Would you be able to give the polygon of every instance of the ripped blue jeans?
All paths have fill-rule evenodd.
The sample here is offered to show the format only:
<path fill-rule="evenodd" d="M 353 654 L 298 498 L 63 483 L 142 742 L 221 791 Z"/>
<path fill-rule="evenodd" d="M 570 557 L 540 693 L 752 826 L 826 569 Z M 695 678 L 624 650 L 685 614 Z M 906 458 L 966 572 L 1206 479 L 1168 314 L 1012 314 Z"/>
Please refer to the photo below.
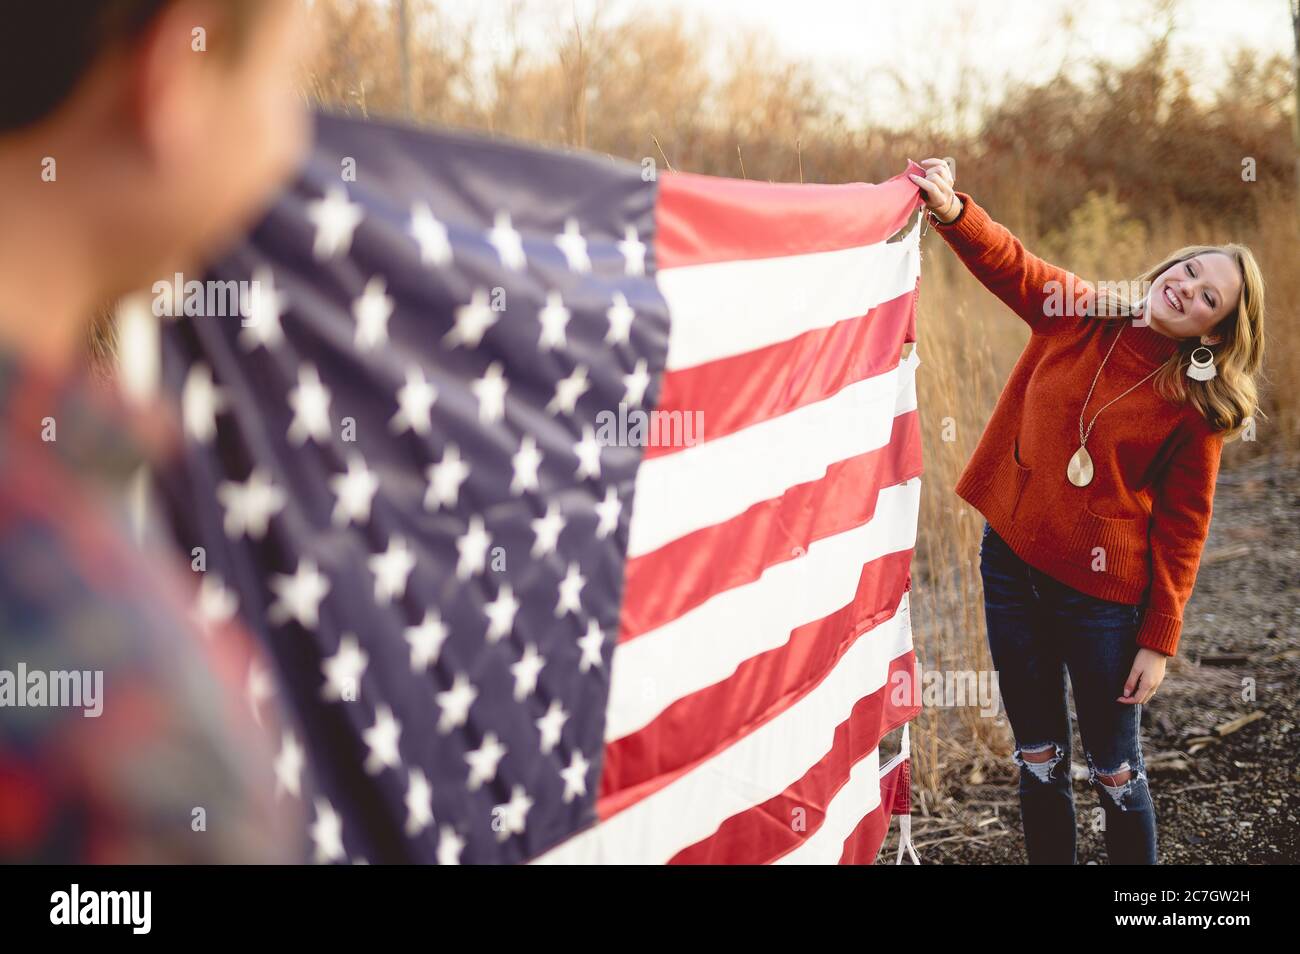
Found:
<path fill-rule="evenodd" d="M 1020 768 L 1019 793 L 1026 850 L 1030 864 L 1076 864 L 1076 825 L 1071 774 L 1071 726 L 1064 679 L 1068 673 L 1089 770 L 1089 784 L 1098 794 L 1103 807 L 1107 853 L 1110 864 L 1156 864 L 1156 825 L 1139 736 L 1141 705 L 1118 702 L 1136 654 L 1140 607 L 1095 598 L 1069 587 L 1023 562 L 986 522 L 980 553 L 988 640 L 1006 712 L 1016 741 L 1015 758 Z M 1109 785 L 1126 771 L 1130 774 L 1122 784 Z"/>

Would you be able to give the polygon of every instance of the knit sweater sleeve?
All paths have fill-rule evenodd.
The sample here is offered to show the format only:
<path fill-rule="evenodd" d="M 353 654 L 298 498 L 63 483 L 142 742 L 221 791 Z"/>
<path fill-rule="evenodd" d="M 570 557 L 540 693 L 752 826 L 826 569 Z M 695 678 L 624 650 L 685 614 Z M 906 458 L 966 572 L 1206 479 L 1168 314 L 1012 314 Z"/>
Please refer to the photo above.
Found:
<path fill-rule="evenodd" d="M 1174 452 L 1164 476 L 1155 490 L 1149 533 L 1151 585 L 1145 612 L 1137 637 L 1138 644 L 1170 656 L 1175 655 L 1181 634 L 1183 611 L 1193 589 L 1211 519 L 1215 485 L 1219 468 L 1223 438 L 1202 421 Z"/>
<path fill-rule="evenodd" d="M 1029 252 L 1007 228 L 996 222 L 967 193 L 955 191 L 963 206 L 956 219 L 946 225 L 931 215 L 932 225 L 980 282 L 1024 320 L 1035 334 L 1049 335 L 1076 329 L 1092 310 L 1095 288 L 1065 269 L 1052 264 Z"/>

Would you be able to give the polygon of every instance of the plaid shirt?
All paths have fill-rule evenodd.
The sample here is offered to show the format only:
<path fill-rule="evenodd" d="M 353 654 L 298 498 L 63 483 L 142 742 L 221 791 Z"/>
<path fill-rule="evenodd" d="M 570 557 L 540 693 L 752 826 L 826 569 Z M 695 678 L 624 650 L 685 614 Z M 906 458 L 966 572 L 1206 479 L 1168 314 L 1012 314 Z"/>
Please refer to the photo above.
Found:
<path fill-rule="evenodd" d="M 183 576 L 131 545 L 115 494 L 143 462 L 142 446 L 166 444 L 140 430 L 141 422 L 166 419 L 128 415 L 112 394 L 86 380 L 54 381 L 0 353 L 0 862 L 150 863 L 298 861 L 307 858 L 297 800 L 276 791 L 268 734 L 281 738 L 273 707 L 253 692 L 255 712 L 244 697 L 255 655 L 242 630 L 230 627 L 205 634 L 186 602 Z M 51 673 L 103 673 L 98 717 L 84 706 L 41 704 L 32 687 Z"/>

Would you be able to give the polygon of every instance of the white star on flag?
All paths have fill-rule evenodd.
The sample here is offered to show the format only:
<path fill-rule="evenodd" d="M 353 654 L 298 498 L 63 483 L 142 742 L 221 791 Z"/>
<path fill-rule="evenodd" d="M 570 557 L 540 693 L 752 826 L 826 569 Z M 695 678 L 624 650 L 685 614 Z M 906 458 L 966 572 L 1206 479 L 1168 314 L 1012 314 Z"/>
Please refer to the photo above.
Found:
<path fill-rule="evenodd" d="M 347 472 L 329 477 L 329 486 L 337 497 L 330 521 L 337 526 L 349 526 L 352 522 L 362 526 L 369 521 L 373 499 L 379 487 L 379 478 L 369 470 L 363 457 L 354 452 L 348 459 Z"/>
<path fill-rule="evenodd" d="M 503 583 L 495 600 L 484 607 L 489 621 L 486 637 L 489 643 L 497 643 L 511 632 L 520 603 L 514 596 L 510 583 Z"/>
<path fill-rule="evenodd" d="M 511 665 L 511 672 L 515 680 L 514 697 L 517 702 L 521 702 L 536 690 L 538 676 L 545 665 L 545 660 L 538 652 L 535 646 L 531 643 L 526 646 L 520 660 Z"/>
<path fill-rule="evenodd" d="M 592 668 L 598 668 L 602 666 L 602 654 L 605 641 L 605 636 L 594 618 L 588 620 L 588 630 L 578 641 L 578 645 L 581 651 L 579 669 L 584 674 Z"/>
<path fill-rule="evenodd" d="M 510 492 L 515 495 L 519 495 L 526 491 L 537 491 L 539 484 L 538 471 L 543 458 L 535 439 L 531 434 L 525 434 L 521 441 L 520 448 L 512 458 L 513 470 Z"/>
<path fill-rule="evenodd" d="M 578 221 L 571 217 L 566 220 L 565 231 L 555 237 L 555 244 L 560 248 L 564 255 L 569 269 L 575 272 L 589 272 L 591 268 L 591 263 L 588 252 L 586 239 L 581 234 Z"/>
<path fill-rule="evenodd" d="M 466 533 L 457 539 L 456 544 L 459 555 L 456 573 L 458 578 L 464 580 L 484 572 L 486 564 L 486 557 L 491 541 L 483 520 L 477 514 L 470 518 Z"/>
<path fill-rule="evenodd" d="M 254 271 L 245 315 L 241 318 L 240 345 L 250 352 L 259 346 L 269 348 L 277 345 L 284 339 L 281 319 L 288 306 L 288 297 L 276 289 L 272 270 L 265 266 L 258 266 Z"/>
<path fill-rule="evenodd" d="M 407 369 L 405 384 L 397 392 L 398 410 L 389 421 L 392 432 L 400 434 L 409 429 L 422 436 L 428 435 L 432 430 L 431 411 L 437 399 L 437 388 L 426 379 L 422 369 L 414 366 Z"/>
<path fill-rule="evenodd" d="M 449 348 L 454 348 L 462 344 L 471 348 L 477 348 L 481 342 L 486 331 L 498 321 L 498 313 L 490 306 L 487 289 L 479 287 L 473 290 L 470 302 L 456 307 L 454 311 L 454 326 L 443 335 L 443 344 Z"/>
<path fill-rule="evenodd" d="M 594 430 L 590 425 L 584 425 L 582 438 L 574 447 L 575 454 L 578 458 L 579 463 L 576 473 L 579 479 L 586 477 L 599 477 L 601 469 L 600 462 L 600 445 L 596 438 Z"/>
<path fill-rule="evenodd" d="M 623 377 L 625 388 L 624 403 L 634 406 L 639 406 L 643 403 L 646 391 L 650 383 L 650 378 L 647 362 L 643 359 L 639 359 L 632 373 Z"/>
<path fill-rule="evenodd" d="M 277 596 L 268 611 L 268 617 L 273 624 L 280 625 L 294 619 L 304 628 L 313 629 L 319 624 L 319 605 L 330 590 L 330 583 L 311 559 L 305 558 L 299 560 L 294 575 L 275 574 L 270 582 L 270 587 Z"/>
<path fill-rule="evenodd" d="M 511 798 L 509 802 L 495 806 L 493 810 L 494 825 L 497 829 L 498 840 L 504 840 L 513 834 L 522 834 L 525 830 L 525 821 L 527 813 L 534 806 L 534 799 L 528 796 L 521 785 L 513 785 Z"/>
<path fill-rule="evenodd" d="M 559 536 L 565 525 L 565 520 L 557 504 L 553 501 L 549 501 L 545 513 L 542 517 L 531 520 L 530 524 L 535 537 L 534 543 L 531 551 L 532 556 L 539 557 L 556 551 Z"/>
<path fill-rule="evenodd" d="M 445 507 L 450 508 L 456 506 L 460 487 L 470 474 L 470 466 L 461 458 L 457 445 L 447 444 L 442 459 L 438 464 L 431 465 L 426 469 L 429 483 L 424 500 L 424 508 L 432 510 L 437 510 Z"/>
<path fill-rule="evenodd" d="M 371 727 L 363 731 L 362 736 L 369 750 L 364 765 L 365 772 L 374 775 L 386 768 L 397 768 L 400 764 L 400 755 L 398 745 L 401 732 L 401 727 L 390 707 L 382 704 L 376 707 L 376 721 Z"/>
<path fill-rule="evenodd" d="M 503 419 L 505 411 L 505 395 L 508 388 L 508 383 L 505 378 L 503 364 L 495 360 L 486 369 L 483 377 L 472 381 L 470 387 L 479 403 L 479 417 L 481 422 L 485 424 L 495 423 Z"/>
<path fill-rule="evenodd" d="M 478 695 L 477 689 L 472 685 L 464 674 L 457 674 L 450 689 L 436 695 L 436 700 L 441 710 L 438 726 L 439 732 L 445 734 L 456 728 L 465 724 L 469 710 Z"/>
<path fill-rule="evenodd" d="M 606 317 L 609 323 L 609 327 L 604 341 L 609 344 L 628 343 L 631 325 L 635 317 L 635 312 L 630 306 L 624 294 L 620 291 L 615 291 L 612 297 L 613 302 L 606 312 Z"/>
<path fill-rule="evenodd" d="M 541 736 L 541 750 L 543 754 L 548 754 L 559 743 L 563 727 L 569 717 L 558 699 L 553 699 L 550 704 L 544 716 L 537 720 L 535 724 Z"/>
<path fill-rule="evenodd" d="M 217 433 L 216 417 L 227 405 L 226 393 L 214 384 L 211 370 L 206 364 L 198 362 L 191 367 L 186 376 L 182 389 L 181 401 L 184 430 L 187 436 L 201 444 L 209 443 Z"/>
<path fill-rule="evenodd" d="M 281 746 L 274 765 L 276 780 L 276 795 L 287 793 L 295 797 L 301 797 L 301 775 L 305 762 L 305 752 L 292 732 L 285 731 L 282 735 Z"/>
<path fill-rule="evenodd" d="M 327 799 L 317 797 L 315 801 L 316 818 L 309 832 L 316 849 L 316 862 L 325 863 L 343 860 L 345 856 L 342 840 L 342 820 Z"/>
<path fill-rule="evenodd" d="M 356 700 L 359 696 L 360 681 L 368 664 L 368 655 L 360 646 L 355 635 L 351 633 L 345 633 L 341 638 L 337 652 L 323 661 L 322 670 L 326 679 L 326 684 L 322 689 L 322 697 L 329 701 Z"/>
<path fill-rule="evenodd" d="M 587 581 L 582 575 L 577 563 L 570 563 L 565 576 L 559 584 L 559 597 L 555 610 L 555 616 L 559 618 L 570 612 L 577 614 L 581 612 L 580 594 Z"/>
<path fill-rule="evenodd" d="M 594 507 L 599 519 L 596 534 L 599 539 L 603 539 L 609 536 L 617 527 L 622 505 L 614 486 L 607 486 L 605 498 Z"/>
<path fill-rule="evenodd" d="M 546 405 L 546 410 L 552 414 L 559 412 L 570 414 L 575 412 L 577 400 L 591 387 L 586 366 L 580 364 L 576 366 L 569 376 L 557 383 L 555 394 L 551 401 Z"/>
<path fill-rule="evenodd" d="M 419 246 L 422 263 L 426 265 L 443 266 L 451 264 L 453 253 L 447 229 L 433 214 L 426 202 L 413 203 L 409 230 Z"/>
<path fill-rule="evenodd" d="M 644 243 L 640 241 L 636 229 L 629 224 L 625 229 L 625 238 L 616 245 L 625 259 L 625 274 L 629 276 L 639 276 L 645 274 L 645 259 L 647 247 Z"/>
<path fill-rule="evenodd" d="M 486 782 L 491 782 L 495 777 L 500 760 L 507 754 L 507 748 L 500 741 L 495 733 L 490 731 L 485 734 L 482 744 L 478 749 L 469 752 L 464 756 L 470 767 L 467 787 L 474 792 Z"/>
<path fill-rule="evenodd" d="M 288 399 L 293 415 L 287 436 L 290 443 L 299 447 L 309 439 L 322 443 L 328 441 L 330 434 L 329 406 L 331 398 L 328 390 L 321 381 L 315 365 L 303 364 L 299 370 L 297 386 L 290 392 Z"/>
<path fill-rule="evenodd" d="M 413 672 L 425 671 L 437 662 L 442 646 L 450 634 L 447 626 L 443 623 L 437 610 L 428 608 L 421 623 L 417 626 L 408 627 L 405 631 L 405 638 L 411 648 L 410 653 L 411 668 Z"/>
<path fill-rule="evenodd" d="M 372 555 L 368 560 L 368 566 L 375 577 L 375 601 L 381 605 L 386 605 L 404 596 L 409 576 L 416 564 L 416 555 L 409 547 L 404 538 L 394 535 L 389 540 L 384 552 Z"/>
<path fill-rule="evenodd" d="M 316 228 L 313 253 L 317 260 L 327 260 L 346 255 L 350 248 L 355 230 L 365 214 L 361 205 L 351 203 L 343 186 L 334 186 L 328 189 L 325 198 L 308 203 L 305 216 Z"/>
<path fill-rule="evenodd" d="M 223 527 L 227 536 L 233 539 L 246 535 L 256 541 L 265 536 L 271 518 L 283 508 L 287 500 L 284 491 L 275 485 L 262 468 L 254 468 L 244 483 L 225 481 L 218 486 L 217 497 L 224 509 Z"/>
<path fill-rule="evenodd" d="M 439 865 L 458 865 L 460 861 L 460 856 L 465 846 L 465 841 L 449 826 L 442 826 L 437 851 L 437 861 Z"/>
<path fill-rule="evenodd" d="M 237 595 L 225 585 L 220 576 L 214 572 L 209 571 L 204 573 L 200 582 L 195 605 L 196 614 L 206 634 L 210 634 L 211 630 L 230 621 L 238 610 L 239 602 Z"/>
<path fill-rule="evenodd" d="M 566 804 L 587 793 L 586 778 L 590 765 L 580 751 L 575 751 L 568 766 L 560 773 L 565 785 L 563 799 Z"/>
<path fill-rule="evenodd" d="M 496 250 L 504 267 L 511 270 L 522 270 L 527 262 L 522 244 L 522 236 L 513 227 L 510 215 L 504 211 L 497 211 L 494 220 L 494 225 L 488 234 L 488 241 Z"/>
<path fill-rule="evenodd" d="M 547 293 L 547 299 L 538 316 L 541 326 L 539 341 L 539 349 L 546 350 L 565 347 L 567 343 L 565 330 L 571 318 L 571 311 L 564 305 L 561 293 L 553 290 Z"/>
<path fill-rule="evenodd" d="M 407 812 L 405 831 L 408 836 L 415 837 L 433 823 L 432 799 L 432 788 L 427 778 L 421 769 L 415 768 L 408 773 L 408 786 L 404 801 Z"/>
<path fill-rule="evenodd" d="M 354 300 L 352 310 L 357 323 L 354 344 L 357 349 L 366 352 L 388 341 L 388 322 L 392 315 L 395 307 L 394 299 L 386 294 L 386 280 L 381 276 L 374 276 L 368 282 L 361 296 Z"/>

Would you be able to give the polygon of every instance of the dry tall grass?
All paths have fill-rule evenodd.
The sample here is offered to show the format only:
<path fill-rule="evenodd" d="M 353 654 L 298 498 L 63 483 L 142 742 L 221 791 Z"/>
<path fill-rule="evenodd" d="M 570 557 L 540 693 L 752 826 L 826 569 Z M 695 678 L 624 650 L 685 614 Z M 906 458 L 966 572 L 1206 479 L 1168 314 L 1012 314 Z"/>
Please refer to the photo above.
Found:
<path fill-rule="evenodd" d="M 1300 300 L 1300 230 L 1294 186 L 1295 144 L 1287 111 L 1294 95 L 1292 65 L 1281 57 L 1260 61 L 1246 50 L 1233 59 L 1229 76 L 1209 103 L 1191 97 L 1186 72 L 1170 57 L 1171 3 L 1154 3 L 1147 54 L 1135 64 L 1091 63 L 1092 80 L 1083 85 L 1063 75 L 995 97 L 968 77 L 955 99 L 940 102 L 922 77 L 897 77 L 899 102 L 911 103 L 916 120 L 907 128 L 861 127 L 832 107 L 826 84 L 813 64 L 785 61 L 770 40 L 757 35 L 703 36 L 660 15 L 556 21 L 553 47 L 536 54 L 515 47 L 515 18 L 454 30 L 431 5 L 413 4 L 421 13 L 414 45 L 414 119 L 470 127 L 546 143 L 580 146 L 638 160 L 659 155 L 656 138 L 675 169 L 732 176 L 755 178 L 815 182 L 879 181 L 901 171 L 907 158 L 949 155 L 959 158 L 959 183 L 1037 253 L 1087 278 L 1131 279 L 1172 248 L 1195 242 L 1239 241 L 1256 252 L 1268 283 L 1268 359 L 1259 442 L 1229 445 L 1224 466 L 1271 448 L 1300 446 L 1300 401 L 1290 386 L 1298 377 L 1296 300 Z M 919 653 L 928 670 L 988 670 L 977 562 L 982 517 L 951 493 L 1028 333 L 1022 323 L 976 283 L 935 234 L 925 236 L 919 325 L 920 391 L 926 471 L 915 572 L 914 622 Z M 305 83 L 314 99 L 353 111 L 397 113 L 401 98 L 396 40 L 387 6 L 362 0 L 316 0 L 313 13 L 323 57 Z M 1007 749 L 1007 734 L 971 708 L 926 708 L 915 726 L 916 779 L 923 798 L 940 794 L 948 760 Z M 973 130 L 962 132 L 959 120 L 974 108 L 982 114 Z M 972 47 L 942 50 L 948 60 L 979 56 Z M 721 42 L 729 51 L 712 71 L 705 65 Z M 486 66 L 476 55 L 486 48 L 501 54 Z M 1242 177 L 1247 160 L 1253 161 L 1254 180 Z"/>

